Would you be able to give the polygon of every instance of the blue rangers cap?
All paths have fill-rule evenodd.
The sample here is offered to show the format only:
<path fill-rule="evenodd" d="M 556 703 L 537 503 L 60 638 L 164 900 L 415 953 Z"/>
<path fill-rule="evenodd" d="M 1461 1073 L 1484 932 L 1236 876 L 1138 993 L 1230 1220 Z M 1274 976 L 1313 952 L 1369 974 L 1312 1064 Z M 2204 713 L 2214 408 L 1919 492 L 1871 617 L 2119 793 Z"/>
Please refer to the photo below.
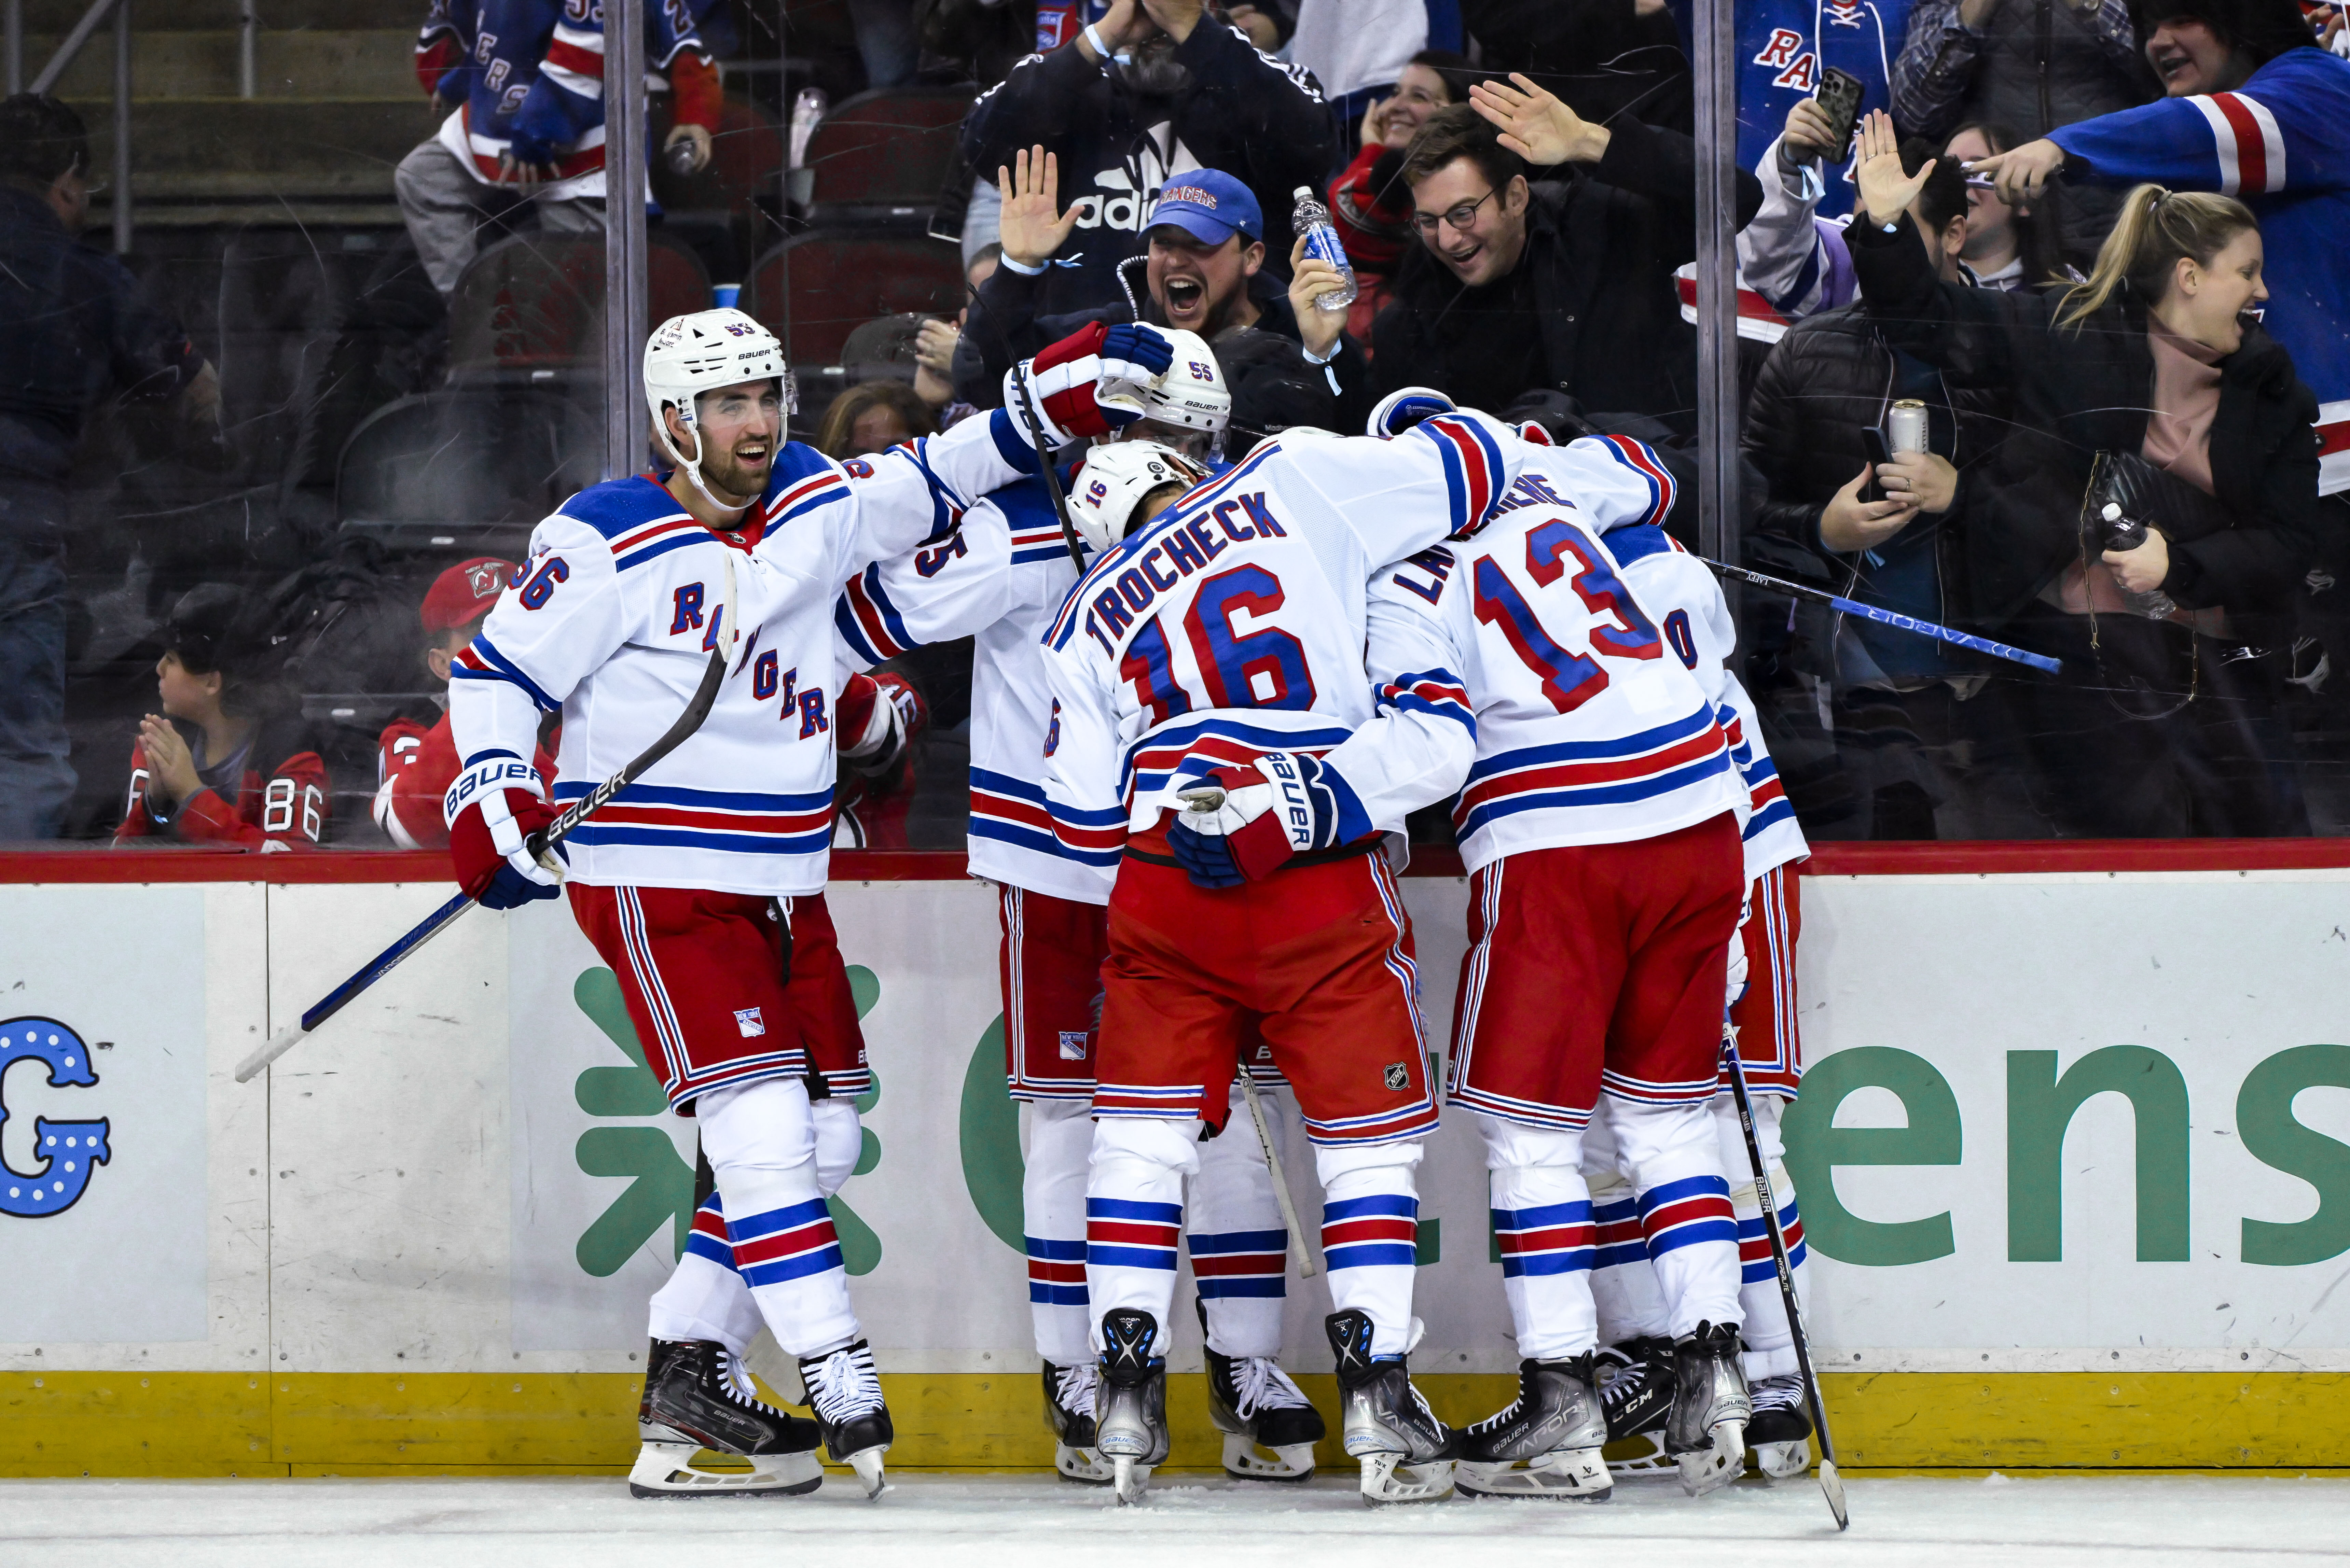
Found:
<path fill-rule="evenodd" d="M 1211 245 L 1221 245 L 1236 232 L 1253 243 L 1263 240 L 1263 221 L 1260 205 L 1250 189 L 1235 177 L 1216 169 L 1197 169 L 1170 176 L 1159 192 L 1147 226 L 1170 224 Z"/>

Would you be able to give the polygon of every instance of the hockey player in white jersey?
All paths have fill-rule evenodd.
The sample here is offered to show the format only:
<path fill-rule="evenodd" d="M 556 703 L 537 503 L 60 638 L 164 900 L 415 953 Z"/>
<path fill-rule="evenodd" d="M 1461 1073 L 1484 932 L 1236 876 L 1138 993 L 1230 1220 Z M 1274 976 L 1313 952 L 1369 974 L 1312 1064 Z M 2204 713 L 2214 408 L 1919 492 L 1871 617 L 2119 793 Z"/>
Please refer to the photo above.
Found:
<path fill-rule="evenodd" d="M 1737 631 L 1715 575 L 1657 525 L 1627 519 L 1607 529 L 1602 538 L 1621 576 L 1658 621 L 1665 643 L 1712 700 L 1749 797 L 1742 843 L 1750 912 L 1730 968 L 1738 994 L 1730 1014 L 1799 1295 L 1807 1293 L 1806 1249 L 1793 1183 L 1782 1164 L 1781 1113 L 1795 1095 L 1802 1068 L 1795 1002 L 1794 947 L 1801 922 L 1794 866 L 1810 853 L 1761 733 L 1753 702 L 1731 670 Z M 1611 1441 L 1663 1429 L 1670 1403 L 1672 1353 L 1667 1310 L 1639 1228 L 1636 1196 L 1617 1169 L 1613 1144 L 1603 1121 L 1586 1139 L 1585 1165 L 1597 1236 L 1592 1283 L 1598 1312 L 1602 1367 L 1617 1374 L 1602 1386 Z M 1811 1463 L 1804 1392 L 1747 1150 L 1725 1072 L 1712 1106 L 1739 1232 L 1744 1372 L 1755 1408 L 1745 1435 L 1764 1471 L 1775 1477 L 1801 1474 Z"/>
<path fill-rule="evenodd" d="M 1051 715 L 1039 636 L 1079 575 L 1043 475 L 1036 474 L 993 493 L 966 513 L 953 539 L 871 566 L 847 583 L 836 607 L 836 628 L 848 662 L 864 668 L 927 643 L 973 637 L 968 856 L 971 875 L 998 884 L 1003 940 L 1000 967 L 1009 1093 L 1028 1108 L 1023 1197 L 1030 1304 L 1058 1472 L 1075 1480 L 1108 1482 L 1113 1470 L 1093 1446 L 1097 1367 L 1088 1336 L 1085 1270 L 1085 1189 L 1092 1137 L 1093 1055 L 1115 856 L 1072 857 L 1055 838 L 1037 773 Z M 1262 1149 L 1253 1137 L 1215 1139 L 1201 1147 L 1187 1234 L 1209 1359 L 1211 1415 L 1224 1434 L 1224 1467 L 1235 1479 L 1305 1480 L 1323 1421 L 1278 1365 L 1288 1240 Z M 1201 452 L 1222 431 L 1230 403 L 1208 346 L 1191 332 L 1169 331 L 1174 363 L 1159 383 L 1142 391 L 1143 417 L 1110 444 L 1097 443 L 1067 483 L 1080 548 L 1094 556 L 1118 543 L 1146 496 L 1170 486 L 1178 494 L 1206 476 L 1191 460 L 1140 434 L 1194 439 Z M 1289 1122 L 1271 1062 L 1247 1061 L 1278 1141 Z"/>
<path fill-rule="evenodd" d="M 1744 887 L 1739 836 L 1746 799 L 1713 704 L 1607 554 L 1599 535 L 1609 524 L 1657 522 L 1669 510 L 1673 482 L 1645 446 L 1620 437 L 1531 449 L 1491 523 L 1473 537 L 1402 560 L 1372 581 L 1373 646 L 1401 662 L 1373 669 L 1389 684 L 1430 667 L 1455 670 L 1475 711 L 1476 762 L 1453 812 L 1471 883 L 1471 929 L 1454 1023 L 1450 1098 L 1475 1113 L 1487 1147 L 1492 1218 L 1521 1360 L 1519 1398 L 1465 1432 L 1461 1489 L 1501 1495 L 1591 1497 L 1607 1491 L 1606 1424 L 1596 1386 L 1592 1203 L 1583 1173 L 1583 1142 L 1602 1096 L 1668 1298 L 1679 1391 L 1667 1435 L 1690 1490 L 1707 1490 L 1736 1473 L 1750 1408 L 1736 1358 L 1741 1315 L 1735 1224 L 1709 1104 L 1716 1076 L 1727 964 Z"/>
<path fill-rule="evenodd" d="M 718 309 L 670 319 L 650 337 L 643 378 L 658 438 L 676 468 L 589 487 L 538 524 L 525 563 L 452 671 L 450 718 L 463 767 L 445 801 L 452 856 L 466 892 L 494 909 L 555 894 L 565 870 L 533 858 L 525 843 L 556 814 L 528 759 L 541 713 L 564 714 L 556 800 L 578 799 L 673 724 L 714 653 L 725 653 L 729 675 L 702 727 L 571 835 L 564 847 L 574 916 L 617 975 L 633 1023 L 673 1109 L 698 1116 L 736 1260 L 777 1343 L 797 1359 L 825 1447 L 877 1493 L 891 1427 L 870 1351 L 859 1332 L 817 1172 L 826 1124 L 855 1125 L 848 1100 L 870 1084 L 865 1064 L 802 1043 L 789 993 L 792 903 L 822 895 L 830 838 L 836 665 L 830 615 L 837 584 L 866 563 L 946 535 L 969 501 L 1036 468 L 1036 450 L 1002 412 L 865 462 L 841 465 L 782 437 L 790 379 L 778 343 L 747 315 Z M 1060 389 L 1044 408 L 1055 440 L 1102 432 L 1120 413 L 1097 405 L 1097 385 L 1149 379 L 1169 363 L 1165 342 L 1143 328 L 1094 330 L 1037 357 Z M 673 1378 L 649 1376 L 645 1438 L 691 1454 L 696 1419 L 727 1401 L 715 1359 L 704 1356 Z M 786 1429 L 764 1440 L 777 1475 L 814 1444 Z"/>
<path fill-rule="evenodd" d="M 1061 842 L 1082 857 L 1120 860 L 1111 900 L 1087 1207 L 1087 1283 L 1105 1383 L 1097 1439 L 1130 1499 L 1167 1452 L 1163 1368 L 1185 1179 L 1196 1172 L 1201 1132 L 1224 1134 L 1235 1056 L 1252 1026 L 1293 1085 L 1325 1192 L 1322 1234 L 1335 1311 L 1326 1324 L 1336 1357 L 1344 1441 L 1370 1501 L 1423 1501 L 1449 1495 L 1459 1441 L 1412 1389 L 1405 1358 L 1418 1334 L 1410 1310 L 1421 1141 L 1436 1125 L 1408 924 L 1381 844 L 1412 809 L 1453 793 L 1470 757 L 1470 716 L 1454 679 L 1427 670 L 1374 687 L 1365 672 L 1366 580 L 1378 563 L 1479 525 L 1513 477 L 1522 441 L 1499 422 L 1465 414 L 1436 420 L 1393 442 L 1290 431 L 1135 527 L 1076 586 L 1045 634 L 1054 711 L 1045 742 L 1047 805 Z"/>

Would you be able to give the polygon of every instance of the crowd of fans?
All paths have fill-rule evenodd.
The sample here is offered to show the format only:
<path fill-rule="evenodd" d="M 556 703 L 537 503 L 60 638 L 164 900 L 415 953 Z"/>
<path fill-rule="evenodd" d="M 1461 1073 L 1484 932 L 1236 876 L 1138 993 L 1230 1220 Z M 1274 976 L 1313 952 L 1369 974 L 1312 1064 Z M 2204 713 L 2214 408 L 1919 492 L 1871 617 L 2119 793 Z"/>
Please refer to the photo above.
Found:
<path fill-rule="evenodd" d="M 2350 84 L 2338 12 L 2287 0 L 1932 0 L 1869 8 L 1739 0 L 1742 168 L 1731 193 L 1740 277 L 1743 566 L 2061 659 L 2053 675 L 1753 589 L 1740 600 L 1747 677 L 1791 798 L 1814 838 L 2272 836 L 2345 830 L 2350 552 Z M 1140 320 L 1201 334 L 1234 396 L 1222 460 L 1294 425 L 1352 431 L 1383 394 L 1417 385 L 1553 431 L 1639 435 L 1686 481 L 1673 526 L 1695 548 L 1698 380 L 1691 278 L 1700 222 L 1683 0 L 848 0 L 844 11 L 866 87 L 971 93 L 938 222 L 961 216 L 962 308 L 856 323 L 831 366 L 804 367 L 796 435 L 839 458 L 917 437 L 997 404 L 1008 367 L 1086 322 Z M 71 108 L 20 94 L 0 118 L 0 839 L 203 840 L 265 848 L 432 842 L 413 764 L 432 751 L 436 687 L 507 567 L 455 542 L 401 564 L 397 712 L 383 712 L 371 805 L 329 765 L 286 649 L 319 623 L 320 566 L 265 593 L 233 568 L 140 584 L 153 613 L 114 660 L 152 659 L 158 709 L 68 755 L 68 700 L 78 613 L 68 492 L 90 428 L 132 411 L 181 461 L 225 461 L 220 374 L 130 268 L 78 239 L 89 200 L 88 136 Z M 407 265 L 445 302 L 496 235 L 597 236 L 605 223 L 600 34 L 552 4 L 536 33 L 437 0 L 419 36 L 417 78 L 441 123 L 397 168 Z M 733 0 L 648 5 L 647 62 L 668 98 L 652 152 L 682 177 L 711 167 L 724 129 Z M 900 681 L 932 729 L 913 777 L 858 778 L 859 842 L 961 842 L 953 748 L 969 683 L 952 649 L 918 654 Z M 1301 195 L 1327 208 L 1357 288 L 1344 311 L 1315 303 L 1343 281 L 1297 232 Z M 119 809 L 75 818 L 68 802 L 97 774 Z"/>

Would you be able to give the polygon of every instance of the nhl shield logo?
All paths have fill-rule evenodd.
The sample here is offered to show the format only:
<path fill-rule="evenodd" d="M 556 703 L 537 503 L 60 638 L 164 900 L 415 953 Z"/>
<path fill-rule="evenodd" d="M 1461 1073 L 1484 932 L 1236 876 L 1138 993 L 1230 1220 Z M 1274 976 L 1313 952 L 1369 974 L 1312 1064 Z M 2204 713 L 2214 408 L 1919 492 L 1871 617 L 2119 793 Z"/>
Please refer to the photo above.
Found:
<path fill-rule="evenodd" d="M 1409 1075 L 1407 1064 L 1403 1063 L 1394 1063 L 1386 1065 L 1382 1072 L 1385 1086 L 1391 1091 L 1403 1091 L 1409 1086 Z"/>

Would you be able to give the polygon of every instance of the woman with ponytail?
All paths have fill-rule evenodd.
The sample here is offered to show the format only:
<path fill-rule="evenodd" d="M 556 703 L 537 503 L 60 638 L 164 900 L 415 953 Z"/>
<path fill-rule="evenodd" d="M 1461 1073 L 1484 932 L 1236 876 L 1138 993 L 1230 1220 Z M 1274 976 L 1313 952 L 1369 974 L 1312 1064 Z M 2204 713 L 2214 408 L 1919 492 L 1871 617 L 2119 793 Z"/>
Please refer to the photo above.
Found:
<path fill-rule="evenodd" d="M 1952 384 L 2004 389 L 2017 427 L 1995 456 L 1965 520 L 1969 597 L 1980 629 L 2064 659 L 2063 674 L 1994 682 L 2032 765 L 2034 803 L 2060 834 L 2094 836 L 2262 836 L 2308 833 L 2294 756 L 2278 710 L 2303 578 L 2337 522 L 2317 501 L 2316 402 L 2284 350 L 2248 315 L 2266 300 L 2261 234 L 2250 210 L 2230 197 L 2141 185 L 2129 192 L 2089 279 L 2068 289 L 2001 293 L 1939 283 L 1903 213 L 1927 172 L 1904 174 L 1889 124 L 1880 113 L 1862 129 L 1858 181 L 1866 210 L 1848 233 L 1866 307 L 1893 340 L 1941 369 Z M 2100 512 L 2117 482 L 2126 489 L 2124 520 L 2152 519 L 2144 542 L 2117 550 Z"/>

